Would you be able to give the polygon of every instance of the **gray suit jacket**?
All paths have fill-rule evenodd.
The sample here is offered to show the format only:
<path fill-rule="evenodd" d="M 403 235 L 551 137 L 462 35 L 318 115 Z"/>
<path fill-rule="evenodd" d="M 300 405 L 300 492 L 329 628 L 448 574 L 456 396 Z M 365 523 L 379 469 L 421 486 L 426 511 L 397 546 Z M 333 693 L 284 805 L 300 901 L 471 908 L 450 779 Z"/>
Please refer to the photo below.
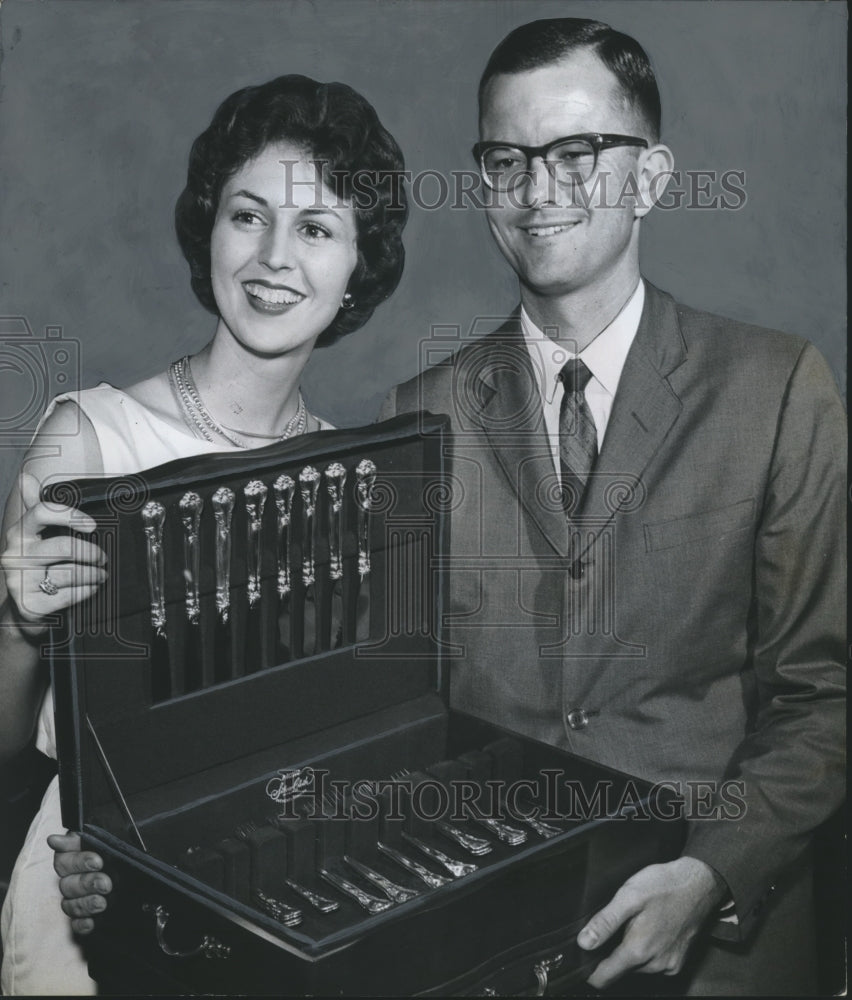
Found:
<path fill-rule="evenodd" d="M 648 284 L 644 312 L 622 375 L 601 451 L 579 515 L 567 521 L 561 508 L 538 392 L 517 318 L 392 392 L 382 415 L 425 409 L 450 414 L 454 433 L 449 636 L 458 654 L 451 664 L 451 699 L 456 707 L 627 772 L 679 785 L 696 813 L 684 852 L 706 861 L 725 878 L 735 900 L 740 933 L 747 934 L 780 872 L 804 851 L 813 828 L 837 807 L 843 797 L 845 578 L 844 512 L 845 415 L 832 377 L 816 348 L 800 339 L 691 310 Z"/>

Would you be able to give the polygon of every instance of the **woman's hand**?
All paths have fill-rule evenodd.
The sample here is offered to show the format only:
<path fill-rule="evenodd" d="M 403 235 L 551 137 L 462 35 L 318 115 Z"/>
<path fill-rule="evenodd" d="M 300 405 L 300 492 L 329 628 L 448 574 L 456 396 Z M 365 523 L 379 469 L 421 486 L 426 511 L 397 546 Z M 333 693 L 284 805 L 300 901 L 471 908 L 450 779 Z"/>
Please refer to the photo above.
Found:
<path fill-rule="evenodd" d="M 45 618 L 91 596 L 106 579 L 106 555 L 100 547 L 75 535 L 62 534 L 46 538 L 42 535 L 48 527 L 72 528 L 75 533 L 90 534 L 96 527 L 95 521 L 88 515 L 74 508 L 40 502 L 40 487 L 35 477 L 22 472 L 20 483 L 21 515 L 7 530 L 0 562 L 5 575 L 7 589 L 17 609 L 17 625 L 27 635 L 37 635 L 46 630 Z M 53 588 L 42 589 L 45 578 L 57 588 L 55 593 L 48 593 Z"/>
<path fill-rule="evenodd" d="M 90 933 L 94 927 L 92 915 L 105 911 L 107 904 L 105 896 L 112 890 L 112 883 L 108 876 L 101 871 L 103 864 L 101 857 L 95 852 L 82 850 L 79 834 L 69 832 L 64 835 L 52 835 L 47 838 L 48 845 L 54 852 L 54 867 L 59 879 L 60 890 L 64 898 L 61 904 L 63 911 L 70 917 L 73 930 L 78 934 L 84 935 Z"/>

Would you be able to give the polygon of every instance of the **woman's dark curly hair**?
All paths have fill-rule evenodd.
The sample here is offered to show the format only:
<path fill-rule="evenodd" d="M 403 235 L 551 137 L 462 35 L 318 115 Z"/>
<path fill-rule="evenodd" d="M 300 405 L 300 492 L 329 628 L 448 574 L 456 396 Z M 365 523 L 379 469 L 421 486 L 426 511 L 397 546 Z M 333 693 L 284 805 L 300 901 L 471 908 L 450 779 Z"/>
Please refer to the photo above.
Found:
<path fill-rule="evenodd" d="M 218 108 L 209 127 L 192 144 L 186 185 L 175 206 L 175 225 L 180 246 L 190 266 L 192 288 L 204 308 L 219 315 L 211 284 L 210 242 L 221 192 L 226 181 L 270 144 L 285 142 L 304 149 L 322 165 L 323 182 L 338 196 L 351 201 L 356 214 L 358 261 L 347 288 L 355 303 L 351 310 L 340 309 L 330 326 L 318 337 L 318 345 L 328 344 L 365 324 L 378 304 L 393 292 L 403 272 L 404 252 L 401 236 L 407 217 L 407 199 L 402 185 L 404 160 L 397 143 L 380 122 L 374 108 L 352 88 L 340 83 L 321 84 L 301 75 L 285 75 L 264 84 L 241 89 L 227 98 Z"/>

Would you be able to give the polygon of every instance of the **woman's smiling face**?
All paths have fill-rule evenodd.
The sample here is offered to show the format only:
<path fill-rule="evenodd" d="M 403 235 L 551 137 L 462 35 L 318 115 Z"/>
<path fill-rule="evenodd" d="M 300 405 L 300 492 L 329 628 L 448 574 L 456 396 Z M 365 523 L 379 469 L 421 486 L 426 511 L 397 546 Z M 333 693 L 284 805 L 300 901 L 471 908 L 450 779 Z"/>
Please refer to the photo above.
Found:
<path fill-rule="evenodd" d="M 211 281 L 222 324 L 241 345 L 256 354 L 275 355 L 304 350 L 309 354 L 318 336 L 328 327 L 336 315 L 358 259 L 356 215 L 351 205 L 326 187 L 308 153 L 288 143 L 269 145 L 255 158 L 247 162 L 223 185 L 211 237 Z"/>

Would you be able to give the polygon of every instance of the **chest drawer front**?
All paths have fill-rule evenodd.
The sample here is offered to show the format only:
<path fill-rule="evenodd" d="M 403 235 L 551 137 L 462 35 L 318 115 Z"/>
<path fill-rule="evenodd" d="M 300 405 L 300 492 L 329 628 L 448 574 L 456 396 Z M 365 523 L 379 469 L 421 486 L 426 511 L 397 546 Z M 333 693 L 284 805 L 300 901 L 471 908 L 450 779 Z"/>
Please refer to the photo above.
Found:
<path fill-rule="evenodd" d="M 260 923 L 243 917 L 238 911 L 226 911 L 155 872 L 148 871 L 128 858 L 120 857 L 96 840 L 87 844 L 103 854 L 114 885 L 107 911 L 87 945 L 90 973 L 101 985 L 102 992 L 154 992 L 196 994 L 317 994 L 315 977 L 318 964 L 296 944 L 281 939 Z M 105 989 L 105 985 L 124 985 L 119 989 Z"/>

